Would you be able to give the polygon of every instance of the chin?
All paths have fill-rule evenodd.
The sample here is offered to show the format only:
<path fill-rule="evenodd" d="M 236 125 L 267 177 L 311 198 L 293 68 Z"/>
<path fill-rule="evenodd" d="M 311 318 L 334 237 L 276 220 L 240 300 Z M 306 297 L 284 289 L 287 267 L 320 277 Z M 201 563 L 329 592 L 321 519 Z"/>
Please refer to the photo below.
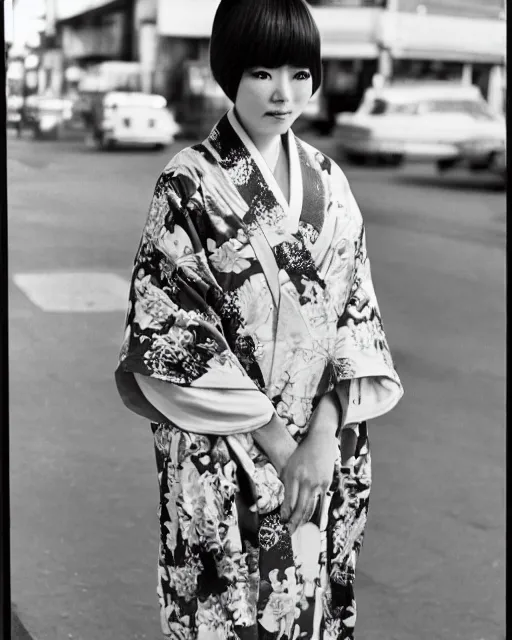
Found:
<path fill-rule="evenodd" d="M 268 133 L 272 133 L 276 134 L 281 135 L 287 132 L 292 125 L 295 119 L 290 119 L 282 122 L 277 121 L 271 124 L 267 129 Z"/>

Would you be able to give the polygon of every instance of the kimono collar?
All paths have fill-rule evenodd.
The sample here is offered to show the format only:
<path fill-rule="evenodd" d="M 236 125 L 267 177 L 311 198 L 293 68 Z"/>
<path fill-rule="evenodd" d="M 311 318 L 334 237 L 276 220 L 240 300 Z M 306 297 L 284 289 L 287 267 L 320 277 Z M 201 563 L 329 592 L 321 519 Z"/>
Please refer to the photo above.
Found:
<path fill-rule="evenodd" d="M 223 165 L 230 164 L 236 159 L 245 163 L 247 170 L 247 175 L 245 179 L 237 174 L 235 185 L 250 208 L 254 207 L 256 200 L 265 202 L 265 208 L 269 209 L 278 206 L 284 214 L 286 230 L 291 233 L 297 232 L 303 202 L 303 187 L 301 167 L 297 143 L 294 135 L 290 128 L 285 134 L 287 143 L 289 160 L 290 202 L 288 203 L 273 174 L 259 151 L 239 122 L 232 108 L 219 122 L 206 141 L 215 151 Z"/>

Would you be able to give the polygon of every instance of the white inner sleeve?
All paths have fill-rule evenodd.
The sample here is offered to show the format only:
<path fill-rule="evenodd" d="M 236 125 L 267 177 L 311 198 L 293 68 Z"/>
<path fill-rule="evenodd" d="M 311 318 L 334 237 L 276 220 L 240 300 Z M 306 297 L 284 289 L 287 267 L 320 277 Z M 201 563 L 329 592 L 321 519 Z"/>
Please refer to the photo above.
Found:
<path fill-rule="evenodd" d="M 381 416 L 393 409 L 403 395 L 403 389 L 396 381 L 384 376 L 376 376 L 374 377 L 357 378 L 337 384 L 335 389 L 341 405 L 343 413 L 342 428 L 348 425 L 365 421 Z"/>
<path fill-rule="evenodd" d="M 274 414 L 274 408 L 270 400 L 259 389 L 231 389 L 184 387 L 135 373 L 134 376 L 144 396 L 156 409 L 181 429 L 195 433 L 225 435 L 250 432 L 260 428 L 269 422 Z"/>

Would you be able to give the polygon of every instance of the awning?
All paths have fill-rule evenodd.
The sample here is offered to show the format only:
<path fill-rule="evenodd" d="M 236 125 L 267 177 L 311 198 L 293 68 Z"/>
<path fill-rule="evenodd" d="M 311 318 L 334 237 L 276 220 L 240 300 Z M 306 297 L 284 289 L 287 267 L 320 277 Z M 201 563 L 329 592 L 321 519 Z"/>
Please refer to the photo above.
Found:
<path fill-rule="evenodd" d="M 210 38 L 215 13 L 220 0 L 158 0 L 157 25 L 158 33 L 163 36 L 167 36 L 187 38 Z"/>
<path fill-rule="evenodd" d="M 388 47 L 393 57 L 403 58 L 473 62 L 504 63 L 506 49 L 506 26 L 504 22 L 499 20 L 460 18 L 451 16 L 408 14 L 404 13 L 388 14 L 383 15 L 381 35 L 382 43 Z"/>
<path fill-rule="evenodd" d="M 475 63 L 494 64 L 505 64 L 505 54 L 499 55 L 495 53 L 463 50 L 438 48 L 434 49 L 404 48 L 391 48 L 391 54 L 394 59 L 433 60 L 453 62 Z"/>
<path fill-rule="evenodd" d="M 67 21 L 88 15 L 108 13 L 114 10 L 128 8 L 128 2 L 125 0 L 52 0 L 52 2 L 47 2 L 47 20 L 58 22 Z"/>
<path fill-rule="evenodd" d="M 336 50 L 343 54 L 343 44 L 348 40 L 353 47 L 352 43 L 367 43 L 375 40 L 374 34 L 381 10 L 375 8 L 327 7 L 310 7 L 311 11 L 320 31 L 323 47 L 328 54 L 337 55 Z M 158 0 L 158 11 L 157 28 L 160 35 L 177 37 L 206 38 L 210 37 L 214 16 L 220 0 Z M 374 57 L 374 53 L 364 49 L 362 57 Z"/>
<path fill-rule="evenodd" d="M 379 52 L 378 48 L 375 43 L 367 42 L 344 42 L 342 36 L 338 41 L 322 42 L 322 59 L 345 59 L 349 60 L 366 59 L 377 59 Z"/>

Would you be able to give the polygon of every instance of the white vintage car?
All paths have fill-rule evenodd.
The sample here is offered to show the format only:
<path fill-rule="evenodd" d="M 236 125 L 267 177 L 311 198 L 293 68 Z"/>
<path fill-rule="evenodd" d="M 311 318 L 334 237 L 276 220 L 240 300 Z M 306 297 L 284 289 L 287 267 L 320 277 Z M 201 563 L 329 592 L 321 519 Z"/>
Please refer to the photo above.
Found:
<path fill-rule="evenodd" d="M 338 114 L 335 132 L 340 146 L 348 161 L 358 164 L 373 160 L 396 166 L 407 160 L 434 161 L 441 172 L 460 163 L 465 163 L 474 170 L 485 168 L 492 170 L 505 145 L 506 131 L 504 118 L 492 112 L 477 87 L 458 84 L 451 82 L 394 84 L 380 89 L 369 89 L 356 112 Z"/>
<path fill-rule="evenodd" d="M 103 94 L 99 94 L 91 99 L 91 108 L 85 113 L 87 136 L 87 143 L 100 149 L 108 149 L 120 145 L 135 145 L 150 146 L 156 148 L 164 148 L 172 143 L 180 129 L 175 120 L 172 113 L 167 109 L 167 101 L 163 96 L 138 92 L 129 92 L 113 91 Z"/>

